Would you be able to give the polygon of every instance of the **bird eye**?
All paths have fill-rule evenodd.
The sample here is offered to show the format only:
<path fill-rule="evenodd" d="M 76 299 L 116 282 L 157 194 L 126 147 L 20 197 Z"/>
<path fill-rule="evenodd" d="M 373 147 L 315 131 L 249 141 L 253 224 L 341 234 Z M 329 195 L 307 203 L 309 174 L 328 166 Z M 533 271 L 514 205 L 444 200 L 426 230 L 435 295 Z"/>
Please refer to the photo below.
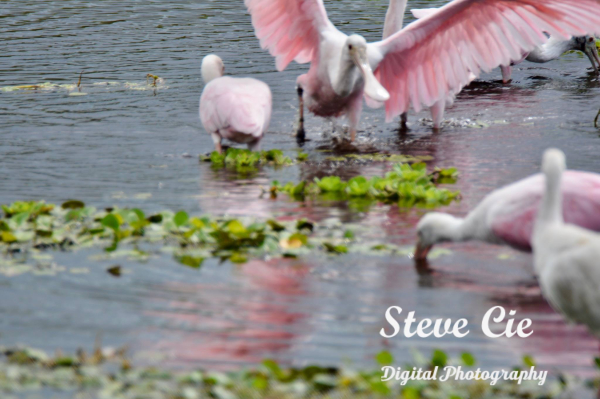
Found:
<path fill-rule="evenodd" d="M 595 39 L 591 37 L 587 40 L 591 43 L 594 42 Z"/>
<path fill-rule="evenodd" d="M 350 43 L 348 46 L 349 51 L 350 50 L 354 49 L 353 48 L 353 47 Z"/>

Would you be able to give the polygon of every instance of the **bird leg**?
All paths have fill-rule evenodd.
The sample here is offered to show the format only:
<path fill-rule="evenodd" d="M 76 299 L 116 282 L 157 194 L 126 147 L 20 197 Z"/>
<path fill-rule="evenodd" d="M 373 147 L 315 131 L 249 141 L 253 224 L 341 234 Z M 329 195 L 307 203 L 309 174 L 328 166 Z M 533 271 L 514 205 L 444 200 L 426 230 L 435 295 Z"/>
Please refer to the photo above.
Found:
<path fill-rule="evenodd" d="M 251 151 L 260 151 L 260 140 L 256 140 L 256 141 L 251 142 L 247 144 L 248 149 Z"/>
<path fill-rule="evenodd" d="M 221 154 L 222 152 L 221 140 L 222 140 L 221 136 L 217 133 L 211 133 L 211 136 L 213 140 L 215 147 L 215 151 Z"/>
<path fill-rule="evenodd" d="M 503 83 L 506 84 L 510 83 L 512 79 L 511 77 L 512 73 L 512 66 L 508 65 L 510 66 L 500 66 L 501 71 L 502 75 Z"/>
<path fill-rule="evenodd" d="M 430 109 L 432 117 L 434 130 L 439 130 L 443 121 L 445 109 L 446 103 L 445 105 L 445 100 L 440 100 L 434 104 L 433 105 Z"/>
<path fill-rule="evenodd" d="M 299 144 L 304 143 L 306 134 L 304 128 L 304 112 L 303 89 L 301 86 L 297 86 L 297 91 L 299 103 L 299 113 L 298 128 L 296 134 L 296 139 Z"/>
<path fill-rule="evenodd" d="M 407 127 L 408 116 L 406 112 L 404 113 L 402 113 L 400 117 L 401 127 L 401 129 L 405 130 Z"/>
<path fill-rule="evenodd" d="M 348 115 L 348 119 L 350 123 L 350 142 L 354 142 L 356 138 L 357 128 L 359 124 L 362 107 L 362 97 L 358 97 L 351 105 Z"/>

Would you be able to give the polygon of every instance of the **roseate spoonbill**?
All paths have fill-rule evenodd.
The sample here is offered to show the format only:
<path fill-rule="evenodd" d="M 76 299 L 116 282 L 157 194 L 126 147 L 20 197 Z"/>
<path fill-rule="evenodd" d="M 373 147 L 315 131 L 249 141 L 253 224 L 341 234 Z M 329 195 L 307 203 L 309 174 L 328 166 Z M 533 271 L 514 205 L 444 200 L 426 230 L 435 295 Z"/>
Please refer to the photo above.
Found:
<path fill-rule="evenodd" d="M 595 37 L 589 36 L 581 36 L 577 37 L 573 37 L 568 40 L 557 38 L 551 38 L 545 43 L 537 47 L 529 53 L 523 54 L 521 58 L 517 60 L 513 60 L 509 65 L 502 65 L 500 66 L 504 84 L 511 82 L 512 67 L 519 64 L 525 60 L 535 63 L 545 63 L 557 59 L 566 52 L 574 50 L 583 52 L 590 60 L 593 69 L 597 72 L 600 65 L 600 58 L 596 44 Z M 437 12 L 440 8 L 428 8 L 426 9 L 411 9 L 411 12 L 415 18 L 419 19 Z"/>
<path fill-rule="evenodd" d="M 382 38 L 385 39 L 402 29 L 407 0 L 390 0 L 385 19 Z M 456 94 L 449 93 L 445 100 L 440 100 L 430 107 L 434 129 L 440 129 L 446 107 L 452 105 L 457 94 L 462 88 L 455 90 Z M 433 8 L 429 9 L 412 9 L 413 16 L 417 19 L 438 11 L 438 8 Z M 365 96 L 366 104 L 373 108 L 378 108 L 384 104 L 376 102 L 369 99 L 369 97 Z M 408 120 L 408 114 L 405 112 L 401 114 L 401 124 L 404 128 Z M 469 83 L 477 77 L 471 73 L 469 75 Z M 378 77 L 378 71 L 375 76 Z"/>
<path fill-rule="evenodd" d="M 552 37 L 544 44 L 535 48 L 533 51 L 525 55 L 522 60 L 513 62 L 507 66 L 501 66 L 502 75 L 504 84 L 511 82 L 512 66 L 516 65 L 525 60 L 535 63 L 544 63 L 552 61 L 559 58 L 567 51 L 575 50 L 583 52 L 590 60 L 593 69 L 597 72 L 600 65 L 600 58 L 598 54 L 595 37 L 591 36 L 574 37 L 569 40 L 565 40 Z"/>
<path fill-rule="evenodd" d="M 565 157 L 561 150 L 549 149 L 544 154 L 542 168 L 545 178 L 545 189 L 535 224 L 532 242 L 534 255 L 534 264 L 543 295 L 555 309 L 564 315 L 569 321 L 585 324 L 593 334 L 600 336 L 600 257 L 600 235 L 579 226 L 567 223 L 563 219 L 563 215 L 570 207 L 562 205 L 561 180 L 565 166 Z"/>
<path fill-rule="evenodd" d="M 223 76 L 224 70 L 223 61 L 217 55 L 211 54 L 204 57 L 201 68 L 202 77 L 206 85 L 201 95 L 199 108 L 200 118 L 205 129 L 212 137 L 217 152 L 222 153 L 221 142 L 223 138 L 239 143 L 247 144 L 248 148 L 252 150 L 260 150 L 260 142 L 268 128 L 272 110 L 272 95 L 269 87 L 266 83 L 250 78 L 236 78 Z"/>
<path fill-rule="evenodd" d="M 368 44 L 361 35 L 348 36 L 336 29 L 328 19 L 322 0 L 245 0 L 257 36 L 262 44 L 276 59 L 277 70 L 283 70 L 293 60 L 299 63 L 311 63 L 309 71 L 297 79 L 299 101 L 300 105 L 298 139 L 304 138 L 303 119 L 304 102 L 310 111 L 318 116 L 329 117 L 345 114 L 349 117 L 351 140 L 355 137 L 361 111 L 363 92 L 374 101 L 386 102 L 386 121 L 406 112 L 411 105 L 418 112 L 424 107 L 430 107 L 457 92 L 469 82 L 469 73 L 478 74 L 501 65 L 506 65 L 547 41 L 544 31 L 566 40 L 575 35 L 584 35 L 595 31 L 600 21 L 600 0 L 455 0 L 447 4 L 434 14 L 418 20 L 382 41 Z M 373 73 L 374 68 L 380 77 L 379 83 Z"/>
<path fill-rule="evenodd" d="M 445 242 L 461 242 L 473 240 L 506 245 L 525 251 L 531 251 L 531 239 L 537 210 L 544 191 L 544 176 L 538 173 L 494 191 L 487 196 L 463 219 L 445 213 L 431 212 L 423 216 L 417 225 L 418 240 L 415 256 L 415 260 L 424 260 L 434 244 Z M 600 174 L 572 170 L 565 172 L 562 190 L 564 198 L 564 215 L 567 222 L 600 232 Z"/>

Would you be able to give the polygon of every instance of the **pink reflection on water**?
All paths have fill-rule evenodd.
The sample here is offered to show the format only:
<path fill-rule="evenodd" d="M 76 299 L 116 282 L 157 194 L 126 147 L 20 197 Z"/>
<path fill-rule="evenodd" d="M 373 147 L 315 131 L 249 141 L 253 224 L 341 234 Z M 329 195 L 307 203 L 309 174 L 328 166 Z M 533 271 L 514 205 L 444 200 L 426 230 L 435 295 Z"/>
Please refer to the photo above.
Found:
<path fill-rule="evenodd" d="M 186 295 L 186 300 L 171 300 L 162 305 L 166 310 L 147 312 L 149 316 L 159 319 L 162 323 L 175 330 L 167 335 L 161 334 L 161 340 L 149 343 L 150 350 L 165 353 L 176 363 L 214 364 L 219 368 L 227 369 L 243 363 L 255 364 L 270 356 L 279 356 L 292 348 L 299 333 L 305 332 L 307 326 L 302 322 L 307 315 L 296 310 L 294 306 L 300 297 L 306 296 L 305 278 L 310 266 L 294 260 L 277 259 L 268 261 L 255 260 L 236 267 L 234 273 L 239 275 L 237 287 L 197 283 L 169 282 L 160 288 Z"/>

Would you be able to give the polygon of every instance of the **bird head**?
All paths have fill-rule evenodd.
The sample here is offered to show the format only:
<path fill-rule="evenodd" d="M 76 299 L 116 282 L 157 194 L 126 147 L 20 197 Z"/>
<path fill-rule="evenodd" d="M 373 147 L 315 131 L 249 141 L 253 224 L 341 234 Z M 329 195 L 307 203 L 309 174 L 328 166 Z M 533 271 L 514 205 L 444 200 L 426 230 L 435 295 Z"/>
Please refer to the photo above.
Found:
<path fill-rule="evenodd" d="M 423 216 L 417 225 L 417 230 L 418 240 L 415 251 L 414 258 L 418 261 L 426 259 L 429 252 L 433 246 L 438 243 L 451 241 L 459 237 L 455 237 L 458 230 L 457 227 L 461 224 L 461 220 L 451 215 L 437 212 L 431 212 Z"/>
<path fill-rule="evenodd" d="M 584 42 L 583 47 L 583 51 L 589 59 L 591 63 L 594 70 L 598 72 L 600 65 L 600 57 L 598 53 L 598 49 L 596 43 L 596 38 L 592 36 L 583 36 Z"/>
<path fill-rule="evenodd" d="M 545 151 L 543 155 L 542 166 L 542 171 L 547 177 L 560 176 L 566 168 L 566 160 L 565 155 L 560 149 L 550 148 Z"/>
<path fill-rule="evenodd" d="M 209 83 L 210 81 L 219 77 L 223 76 L 225 67 L 223 62 L 221 58 L 214 54 L 209 54 L 203 58 L 201 67 L 201 71 L 202 77 L 205 83 Z"/>
<path fill-rule="evenodd" d="M 351 35 L 346 40 L 344 50 L 361 73 L 365 84 L 364 89 L 365 94 L 374 100 L 381 102 L 387 101 L 390 97 L 388 92 L 379 82 L 374 75 L 368 59 L 367 50 L 367 42 L 361 35 Z"/>

